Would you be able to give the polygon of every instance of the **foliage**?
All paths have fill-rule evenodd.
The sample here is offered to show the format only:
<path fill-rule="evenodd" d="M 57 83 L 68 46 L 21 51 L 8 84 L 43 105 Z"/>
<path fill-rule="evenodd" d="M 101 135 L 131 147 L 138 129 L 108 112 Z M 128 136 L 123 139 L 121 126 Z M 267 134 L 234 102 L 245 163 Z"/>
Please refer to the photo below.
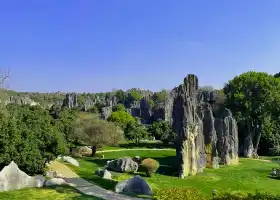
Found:
<path fill-rule="evenodd" d="M 132 90 L 128 92 L 125 104 L 127 106 L 131 105 L 133 102 L 138 101 L 142 98 L 142 96 L 139 92 L 135 90 Z"/>
<path fill-rule="evenodd" d="M 211 199 L 216 200 L 226 200 L 224 199 L 231 200 L 278 200 L 280 199 L 280 195 L 275 195 L 267 193 L 261 193 L 258 192 L 254 193 L 223 193 L 218 195 Z"/>
<path fill-rule="evenodd" d="M 254 141 L 255 151 L 256 152 L 258 148 L 258 142 L 260 141 L 260 137 L 263 133 L 264 127 L 266 125 L 265 120 L 270 117 L 273 119 L 275 115 L 275 107 L 280 108 L 279 98 L 280 84 L 279 79 L 275 78 L 267 73 L 257 72 L 247 72 L 235 77 L 226 84 L 224 88 L 224 92 L 226 97 L 226 102 L 225 100 L 226 107 L 230 108 L 233 112 L 233 113 L 239 124 L 239 129 L 248 135 L 238 135 L 242 138 L 246 137 L 250 139 L 252 137 Z"/>
<path fill-rule="evenodd" d="M 46 110 L 38 106 L 30 106 L 26 105 L 22 106 L 14 104 L 7 105 L 8 115 L 0 114 L 0 166 L 1 168 L 9 164 L 12 160 L 16 162 L 21 169 L 30 174 L 40 173 L 44 170 L 45 163 L 53 159 L 60 154 L 64 153 L 66 150 L 65 142 L 63 136 L 52 123 L 52 119 Z"/>
<path fill-rule="evenodd" d="M 95 113 L 95 114 L 99 113 L 99 108 L 95 105 L 91 107 L 86 111 L 88 112 Z"/>
<path fill-rule="evenodd" d="M 149 138 L 148 137 L 148 133 L 145 126 L 141 125 L 138 124 L 132 121 L 129 121 L 124 129 L 125 137 L 129 140 L 133 141 L 138 147 L 140 140 Z"/>
<path fill-rule="evenodd" d="M 146 175 L 149 177 L 151 177 L 153 173 L 155 173 L 158 169 L 160 165 L 156 160 L 150 158 L 146 158 L 148 159 L 144 159 L 141 163 L 141 167 L 145 170 Z"/>
<path fill-rule="evenodd" d="M 125 106 L 122 104 L 118 104 L 116 105 L 112 108 L 113 112 L 122 111 L 126 111 Z"/>
<path fill-rule="evenodd" d="M 159 92 L 155 92 L 152 97 L 152 101 L 153 100 L 155 104 L 163 103 L 168 97 L 168 94 L 166 90 L 163 90 Z"/>
<path fill-rule="evenodd" d="M 198 189 L 183 188 L 179 188 L 179 187 L 177 188 L 170 188 L 161 190 L 157 190 L 154 196 L 154 200 L 192 200 L 204 200 L 209 199 L 202 195 Z"/>
<path fill-rule="evenodd" d="M 73 135 L 77 140 L 81 140 L 82 141 L 86 144 L 96 147 L 105 145 L 109 145 L 116 146 L 123 138 L 123 131 L 113 123 L 107 122 L 103 120 L 98 119 L 96 116 L 90 115 L 86 115 L 82 117 L 79 117 L 76 123 Z"/>
<path fill-rule="evenodd" d="M 72 140 L 71 136 L 73 135 L 74 128 L 74 124 L 77 118 L 78 113 L 76 110 L 67 108 L 68 107 L 63 107 L 62 109 L 58 108 L 59 109 L 52 107 L 49 111 L 50 115 L 54 118 L 53 121 L 59 131 L 63 133 L 65 138 L 67 142 L 71 142 Z"/>
<path fill-rule="evenodd" d="M 154 136 L 156 140 L 160 140 L 166 144 L 168 144 L 170 142 L 174 143 L 175 141 L 176 134 L 173 131 L 170 123 L 166 121 L 157 121 L 155 122 L 154 122 L 148 127 L 148 131 Z"/>
<path fill-rule="evenodd" d="M 121 104 L 125 104 L 127 95 L 126 95 L 125 91 L 121 90 L 117 90 L 115 94 L 116 98 L 117 98 L 117 102 Z"/>
<path fill-rule="evenodd" d="M 127 125 L 128 123 L 133 122 L 131 123 L 136 123 L 136 122 L 135 118 L 131 116 L 128 112 L 124 111 L 117 111 L 115 112 L 114 112 L 109 116 L 108 121 L 116 123 L 118 125 L 124 129 Z"/>

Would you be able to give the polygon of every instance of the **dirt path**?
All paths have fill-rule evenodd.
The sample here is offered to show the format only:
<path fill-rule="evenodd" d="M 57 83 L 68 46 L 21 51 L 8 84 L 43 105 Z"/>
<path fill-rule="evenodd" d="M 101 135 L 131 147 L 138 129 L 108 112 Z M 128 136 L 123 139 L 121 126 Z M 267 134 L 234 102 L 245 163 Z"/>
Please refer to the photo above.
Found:
<path fill-rule="evenodd" d="M 77 189 L 81 192 L 87 195 L 91 195 L 92 196 L 101 198 L 105 200 L 145 200 L 140 198 L 131 197 L 113 192 L 102 188 L 81 178 L 74 172 L 65 165 L 64 164 L 57 161 L 54 161 L 50 163 L 50 168 L 57 171 L 60 174 L 64 177 L 64 179 L 68 184 Z"/>
<path fill-rule="evenodd" d="M 129 151 L 133 150 L 138 151 L 145 151 L 143 150 L 148 151 L 175 151 L 175 149 L 155 149 L 157 148 L 153 149 L 144 148 L 141 148 L 137 149 L 119 149 L 105 150 L 95 152 L 97 153 L 101 153 L 112 152 L 125 151 Z"/>

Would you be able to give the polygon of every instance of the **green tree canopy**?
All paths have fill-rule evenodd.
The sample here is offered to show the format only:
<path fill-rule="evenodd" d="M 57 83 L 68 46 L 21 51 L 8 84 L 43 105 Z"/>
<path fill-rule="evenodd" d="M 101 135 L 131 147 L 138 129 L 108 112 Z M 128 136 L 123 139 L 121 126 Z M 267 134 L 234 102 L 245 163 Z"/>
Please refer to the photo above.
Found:
<path fill-rule="evenodd" d="M 112 110 L 114 111 L 112 112 L 122 111 L 126 111 L 125 106 L 122 104 L 118 104 L 114 106 L 113 106 Z"/>
<path fill-rule="evenodd" d="M 114 122 L 115 123 L 124 129 L 129 122 L 136 123 L 136 122 L 135 118 L 128 113 L 124 111 L 117 111 L 115 112 L 114 112 L 109 116 L 108 121 Z"/>
<path fill-rule="evenodd" d="M 8 114 L 4 114 L 0 111 L 0 166 L 1 168 L 9 164 L 12 160 L 16 162 L 22 170 L 30 174 L 42 173 L 45 166 L 45 163 L 50 161 L 60 154 L 65 153 L 66 150 L 65 141 L 62 133 L 57 130 L 56 126 L 53 125 L 51 116 L 49 115 L 48 111 L 38 106 L 36 106 L 9 104 L 7 106 Z"/>
<path fill-rule="evenodd" d="M 226 84 L 224 88 L 224 92 L 226 97 L 225 103 L 227 107 L 231 109 L 237 120 L 239 124 L 239 126 L 243 126 L 245 135 L 242 137 L 245 137 L 244 146 L 244 155 L 250 157 L 257 153 L 259 143 L 261 136 L 262 131 L 264 124 L 266 118 L 272 115 L 273 111 L 278 103 L 280 87 L 279 80 L 270 75 L 266 73 L 260 72 L 251 72 L 251 71 L 235 77 Z"/>

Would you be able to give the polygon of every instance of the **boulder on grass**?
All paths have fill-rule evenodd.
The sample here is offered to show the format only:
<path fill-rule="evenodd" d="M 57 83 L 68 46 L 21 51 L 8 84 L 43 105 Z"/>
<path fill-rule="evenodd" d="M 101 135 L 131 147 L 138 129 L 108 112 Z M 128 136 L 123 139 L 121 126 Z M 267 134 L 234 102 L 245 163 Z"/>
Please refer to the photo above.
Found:
<path fill-rule="evenodd" d="M 152 190 L 148 183 L 141 177 L 142 176 L 137 175 L 136 176 L 132 178 L 118 183 L 115 188 L 115 192 L 119 193 L 123 192 L 139 194 L 152 195 Z"/>
<path fill-rule="evenodd" d="M 47 186 L 62 185 L 66 185 L 67 183 L 64 179 L 60 178 L 51 178 L 53 179 L 46 180 L 44 185 Z"/>
<path fill-rule="evenodd" d="M 115 159 L 117 160 L 108 161 L 105 167 L 103 168 L 117 172 L 125 172 L 129 173 L 132 172 L 136 172 L 138 169 L 138 163 L 134 161 L 131 157 L 122 157 L 124 158 Z"/>
<path fill-rule="evenodd" d="M 62 161 L 67 162 L 75 166 L 79 167 L 79 164 L 77 160 L 69 156 L 58 156 L 57 159 L 60 160 L 64 160 Z"/>

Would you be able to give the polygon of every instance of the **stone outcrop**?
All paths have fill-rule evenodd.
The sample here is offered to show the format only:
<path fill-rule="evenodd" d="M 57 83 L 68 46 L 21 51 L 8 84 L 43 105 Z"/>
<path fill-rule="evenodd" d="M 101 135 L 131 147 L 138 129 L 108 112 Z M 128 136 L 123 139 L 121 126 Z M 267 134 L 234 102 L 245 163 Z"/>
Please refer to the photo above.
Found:
<path fill-rule="evenodd" d="M 129 193 L 141 194 L 148 195 L 153 195 L 152 190 L 150 186 L 143 178 L 138 175 L 136 175 L 136 176 L 130 179 L 122 181 L 117 184 L 115 188 L 115 191 L 118 193 L 124 192 Z"/>
<path fill-rule="evenodd" d="M 5 104 L 13 103 L 21 105 L 29 105 L 33 106 L 38 105 L 40 104 L 37 102 L 36 102 L 28 97 L 22 96 L 11 96 L 10 95 L 9 100 L 5 101 Z"/>
<path fill-rule="evenodd" d="M 231 111 L 229 109 L 225 109 L 224 113 L 222 117 L 223 118 L 217 118 L 215 121 L 215 128 L 217 133 L 218 139 L 217 148 L 219 156 L 221 160 L 221 164 L 229 165 L 233 164 L 237 164 L 239 159 L 238 156 L 238 129 L 237 124 L 235 120 L 232 115 Z"/>
<path fill-rule="evenodd" d="M 112 107 L 110 106 L 106 107 L 101 108 L 100 118 L 104 120 L 107 120 L 109 116 L 110 116 L 113 111 L 112 112 Z"/>
<path fill-rule="evenodd" d="M 19 189 L 34 187 L 43 187 L 43 186 L 45 179 L 43 176 L 36 176 L 32 177 L 28 175 L 24 172 L 19 169 L 16 163 L 12 161 L 9 165 L 4 167 L 0 173 L 0 191 L 18 190 Z"/>
<path fill-rule="evenodd" d="M 103 168 L 117 172 L 136 172 L 138 169 L 138 163 L 133 160 L 132 158 L 128 157 L 122 157 L 124 158 L 119 158 L 115 160 L 109 161 L 107 163 L 105 167 Z"/>
<path fill-rule="evenodd" d="M 176 152 L 178 160 L 178 164 L 179 176 L 182 178 L 189 175 L 194 175 L 199 172 L 202 172 L 205 167 L 214 168 L 219 168 L 219 164 L 232 164 L 238 162 L 238 135 L 236 122 L 229 111 L 225 109 L 225 113 L 222 119 L 215 119 L 213 116 L 212 105 L 215 101 L 215 92 L 201 93 L 198 92 L 198 79 L 195 75 L 191 74 L 184 79 L 184 83 L 172 90 L 170 96 L 166 103 L 166 119 L 172 123 L 173 130 L 177 133 L 177 143 Z"/>
<path fill-rule="evenodd" d="M 63 101 L 63 106 L 70 108 L 75 108 L 79 106 L 77 98 L 77 94 L 73 93 L 68 93 Z"/>

